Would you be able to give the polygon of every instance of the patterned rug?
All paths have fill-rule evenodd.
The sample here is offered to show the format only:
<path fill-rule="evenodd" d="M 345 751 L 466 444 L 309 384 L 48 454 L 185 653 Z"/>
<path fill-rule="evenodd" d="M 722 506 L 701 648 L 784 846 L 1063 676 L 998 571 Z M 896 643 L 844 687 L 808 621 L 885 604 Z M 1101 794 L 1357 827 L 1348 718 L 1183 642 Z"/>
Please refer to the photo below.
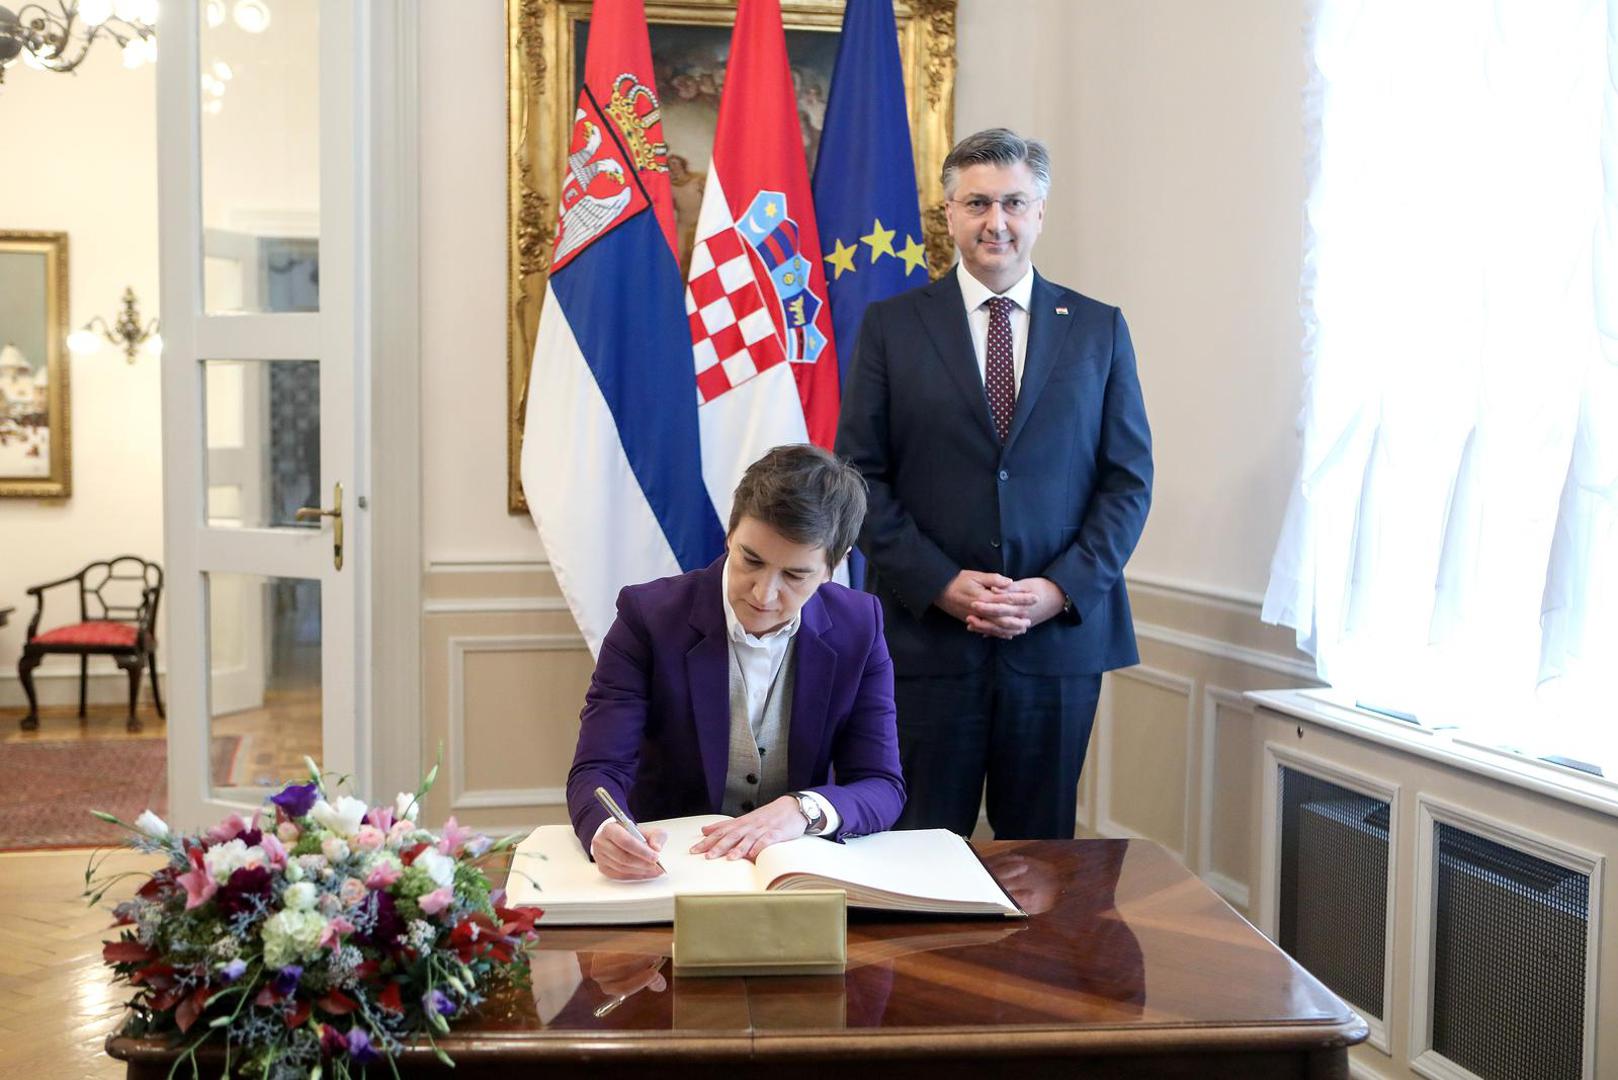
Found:
<path fill-rule="evenodd" d="M 119 843 L 126 833 L 90 815 L 90 809 L 100 809 L 131 822 L 148 807 L 161 816 L 167 814 L 166 741 L 162 739 L 52 740 L 0 742 L 0 851 L 69 847 L 91 847 Z M 217 737 L 212 743 L 213 776 L 230 776 L 240 741 L 239 736 Z"/>

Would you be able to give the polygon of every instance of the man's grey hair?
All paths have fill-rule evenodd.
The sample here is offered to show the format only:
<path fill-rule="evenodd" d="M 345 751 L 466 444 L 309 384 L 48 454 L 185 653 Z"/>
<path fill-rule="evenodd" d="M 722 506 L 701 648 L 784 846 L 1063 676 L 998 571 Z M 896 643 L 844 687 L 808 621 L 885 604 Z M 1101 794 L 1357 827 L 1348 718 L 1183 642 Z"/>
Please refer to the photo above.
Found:
<path fill-rule="evenodd" d="M 946 196 L 953 196 L 960 169 L 984 164 L 1009 167 L 1020 162 L 1026 164 L 1033 176 L 1039 198 L 1046 198 L 1050 188 L 1050 166 L 1048 149 L 1042 141 L 1023 137 L 1007 128 L 991 128 L 969 135 L 956 144 L 942 166 L 942 181 Z"/>

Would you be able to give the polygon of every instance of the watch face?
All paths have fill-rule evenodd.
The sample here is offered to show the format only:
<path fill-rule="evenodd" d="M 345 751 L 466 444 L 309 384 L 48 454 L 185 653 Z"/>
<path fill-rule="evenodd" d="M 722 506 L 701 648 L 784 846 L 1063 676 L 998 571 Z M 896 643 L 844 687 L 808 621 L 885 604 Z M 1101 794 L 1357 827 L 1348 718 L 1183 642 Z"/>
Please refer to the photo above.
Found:
<path fill-rule="evenodd" d="M 800 810 L 806 818 L 806 831 L 811 832 L 817 831 L 824 823 L 824 814 L 816 800 L 806 795 L 799 795 L 798 799 Z"/>

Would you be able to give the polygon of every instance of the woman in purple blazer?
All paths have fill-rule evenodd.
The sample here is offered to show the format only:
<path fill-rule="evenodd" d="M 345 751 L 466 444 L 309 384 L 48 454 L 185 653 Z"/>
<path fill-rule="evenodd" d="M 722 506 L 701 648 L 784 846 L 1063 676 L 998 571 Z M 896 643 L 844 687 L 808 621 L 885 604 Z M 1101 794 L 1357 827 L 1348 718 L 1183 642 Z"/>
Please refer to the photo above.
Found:
<path fill-rule="evenodd" d="M 652 828 L 643 844 L 610 818 L 593 793 L 601 786 L 638 821 L 721 812 L 734 819 L 708 827 L 694 849 L 712 858 L 753 858 L 767 845 L 807 834 L 838 840 L 889 829 L 906 799 L 897 750 L 892 668 L 876 598 L 829 582 L 833 568 L 847 555 L 865 513 L 865 485 L 858 472 L 823 449 L 798 444 L 772 450 L 748 469 L 734 495 L 724 556 L 707 568 L 622 589 L 589 689 L 567 790 L 570 815 L 578 836 L 606 876 L 628 880 L 656 876 L 663 833 Z"/>

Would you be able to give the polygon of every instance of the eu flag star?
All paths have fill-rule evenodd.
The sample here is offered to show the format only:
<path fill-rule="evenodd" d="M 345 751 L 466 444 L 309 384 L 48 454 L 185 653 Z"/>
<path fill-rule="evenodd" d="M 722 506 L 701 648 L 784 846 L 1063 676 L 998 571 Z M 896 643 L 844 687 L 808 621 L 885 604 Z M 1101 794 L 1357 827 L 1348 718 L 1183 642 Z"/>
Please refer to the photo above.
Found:
<path fill-rule="evenodd" d="M 879 219 L 875 219 L 872 232 L 861 237 L 861 240 L 871 247 L 870 263 L 874 264 L 881 255 L 897 256 L 891 242 L 896 234 L 894 229 L 885 229 Z"/>
<path fill-rule="evenodd" d="M 920 269 L 925 272 L 926 248 L 913 237 L 906 235 L 906 246 L 897 253 L 897 257 L 903 260 L 906 265 L 905 273 L 907 277 L 915 269 Z"/>
<path fill-rule="evenodd" d="M 857 252 L 857 246 L 845 245 L 841 239 L 836 239 L 834 251 L 822 257 L 834 268 L 833 280 L 837 280 L 845 270 L 855 273 L 854 257 Z"/>

